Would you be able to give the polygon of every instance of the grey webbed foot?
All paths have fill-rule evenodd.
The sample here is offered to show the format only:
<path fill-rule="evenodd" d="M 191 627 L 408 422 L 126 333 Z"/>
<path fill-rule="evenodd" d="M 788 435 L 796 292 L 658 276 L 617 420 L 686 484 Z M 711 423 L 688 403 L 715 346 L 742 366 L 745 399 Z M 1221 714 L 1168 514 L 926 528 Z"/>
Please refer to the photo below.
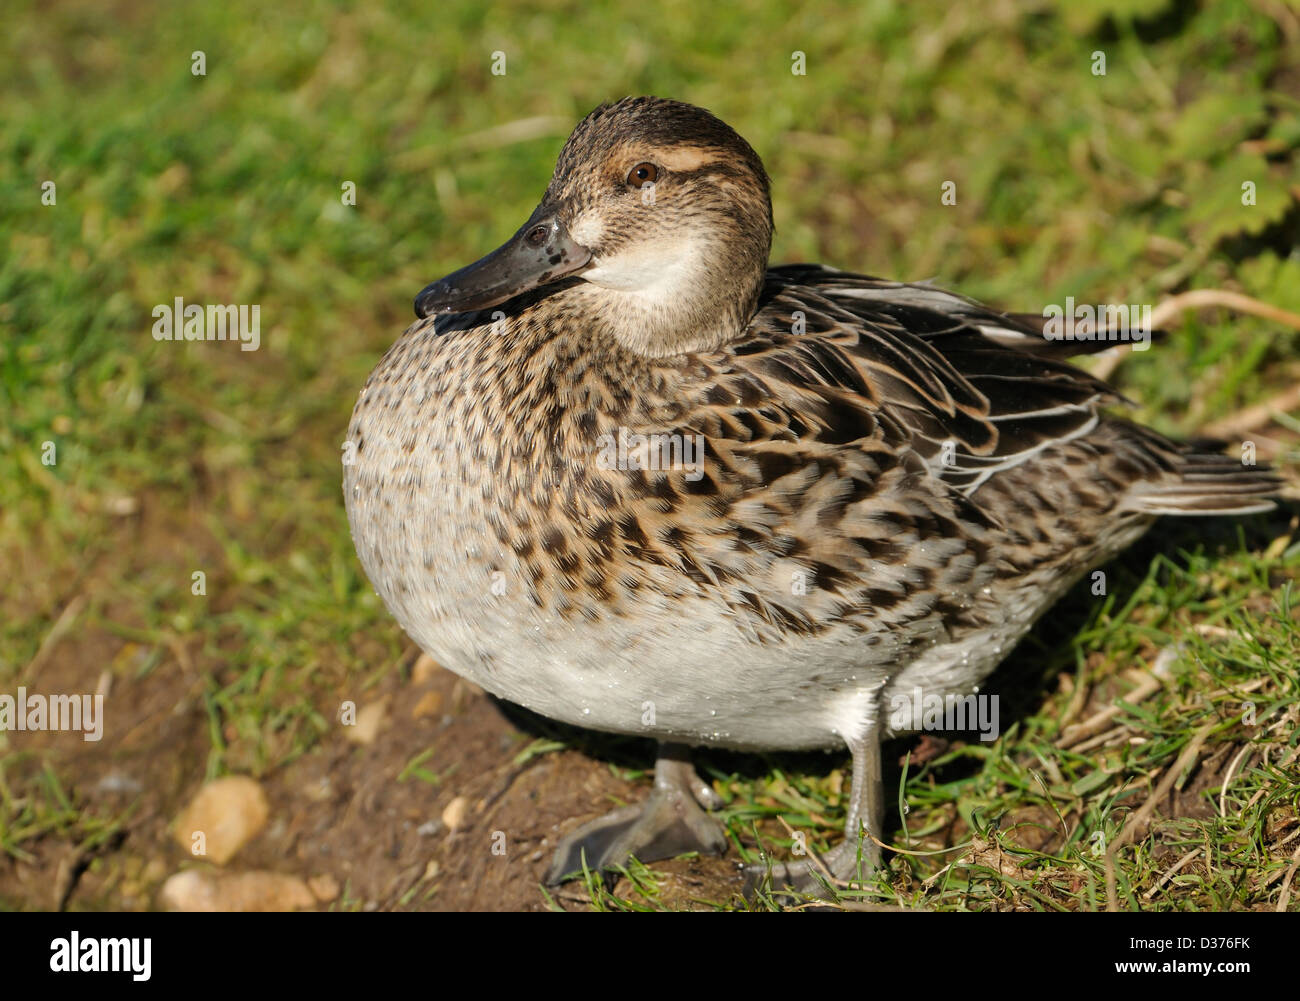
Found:
<path fill-rule="evenodd" d="M 826 883 L 864 882 L 879 867 L 881 856 L 879 847 L 865 834 L 860 842 L 848 837 L 833 849 L 817 856 L 793 861 L 777 861 L 753 863 L 745 866 L 744 895 L 749 899 L 760 889 L 775 891 L 789 890 L 804 896 L 826 897 Z"/>
<path fill-rule="evenodd" d="M 644 863 L 674 857 L 684 853 L 723 854 L 727 843 L 723 826 L 705 811 L 722 806 L 720 797 L 696 775 L 681 745 L 662 744 L 656 764 L 654 789 L 644 805 L 629 805 L 581 826 L 561 840 L 544 881 L 551 886 L 582 874 L 584 856 L 588 870 L 606 873 L 611 867 L 623 865 L 633 856 Z"/>
<path fill-rule="evenodd" d="M 786 890 L 807 896 L 828 897 L 827 884 L 866 881 L 881 863 L 881 849 L 874 839 L 881 837 L 884 812 L 884 798 L 879 737 L 874 728 L 848 743 L 853 754 L 853 777 L 843 842 L 822 855 L 784 862 L 766 861 L 745 866 L 744 894 L 748 898 L 762 887 L 778 892 Z"/>

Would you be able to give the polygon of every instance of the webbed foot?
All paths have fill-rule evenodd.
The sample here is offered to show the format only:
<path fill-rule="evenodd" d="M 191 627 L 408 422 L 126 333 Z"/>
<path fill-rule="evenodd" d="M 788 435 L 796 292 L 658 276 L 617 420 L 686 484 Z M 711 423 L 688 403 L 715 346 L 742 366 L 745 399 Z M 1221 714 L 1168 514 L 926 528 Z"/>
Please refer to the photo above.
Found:
<path fill-rule="evenodd" d="M 848 742 L 854 758 L 853 775 L 844 841 L 824 854 L 786 862 L 766 861 L 745 866 L 744 895 L 751 899 L 759 889 L 774 893 L 781 903 L 798 903 L 801 897 L 833 898 L 831 890 L 836 884 L 866 881 L 881 863 L 881 850 L 876 840 L 881 836 L 884 812 L 884 795 L 881 771 L 881 751 L 877 731 L 868 727 L 863 734 Z"/>
<path fill-rule="evenodd" d="M 718 855 L 725 853 L 727 842 L 723 825 L 705 810 L 719 808 L 723 803 L 713 789 L 697 776 L 682 745 L 662 744 L 656 763 L 654 789 L 644 805 L 631 804 L 581 826 L 561 840 L 544 882 L 552 886 L 582 874 L 584 858 L 588 870 L 606 873 L 608 879 L 611 867 L 623 865 L 633 856 L 643 862 L 661 860 L 689 852 Z"/>
<path fill-rule="evenodd" d="M 880 848 L 866 835 L 860 841 L 848 837 L 834 848 L 823 854 L 792 861 L 764 861 L 744 866 L 744 895 L 750 899 L 760 888 L 771 892 L 792 891 L 796 895 L 829 898 L 828 885 L 866 881 L 879 866 L 881 857 Z"/>

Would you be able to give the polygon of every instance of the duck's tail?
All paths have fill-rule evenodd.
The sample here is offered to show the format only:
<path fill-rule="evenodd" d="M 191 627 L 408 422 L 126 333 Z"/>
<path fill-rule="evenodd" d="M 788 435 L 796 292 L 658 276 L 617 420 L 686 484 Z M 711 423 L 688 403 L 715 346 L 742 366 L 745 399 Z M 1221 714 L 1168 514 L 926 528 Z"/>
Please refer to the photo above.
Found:
<path fill-rule="evenodd" d="M 1282 493 L 1283 481 L 1266 463 L 1255 463 L 1249 443 L 1244 444 L 1242 458 L 1207 451 L 1205 444 L 1177 445 L 1147 428 L 1128 424 L 1131 441 L 1150 457 L 1157 457 L 1164 468 L 1161 476 L 1141 481 L 1132 488 L 1125 502 L 1126 509 L 1147 514 L 1190 515 L 1240 515 L 1273 510 Z"/>

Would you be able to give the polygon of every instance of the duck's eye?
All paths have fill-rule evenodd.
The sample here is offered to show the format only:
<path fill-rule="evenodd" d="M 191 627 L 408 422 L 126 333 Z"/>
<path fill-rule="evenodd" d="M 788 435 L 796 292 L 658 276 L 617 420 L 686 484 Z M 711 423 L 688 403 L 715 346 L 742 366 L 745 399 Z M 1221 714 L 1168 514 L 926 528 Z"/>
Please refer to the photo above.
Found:
<path fill-rule="evenodd" d="M 654 183 L 658 177 L 658 168 L 650 162 L 642 162 L 632 168 L 627 178 L 627 183 L 630 187 L 638 188 L 647 183 Z"/>

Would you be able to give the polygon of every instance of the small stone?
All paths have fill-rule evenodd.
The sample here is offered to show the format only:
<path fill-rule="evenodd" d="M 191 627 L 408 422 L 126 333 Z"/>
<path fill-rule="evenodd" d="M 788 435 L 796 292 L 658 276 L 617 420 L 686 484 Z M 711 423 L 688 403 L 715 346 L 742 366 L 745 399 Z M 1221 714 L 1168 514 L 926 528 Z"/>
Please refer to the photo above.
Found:
<path fill-rule="evenodd" d="M 311 878 L 306 882 L 310 890 L 318 902 L 327 903 L 336 899 L 341 891 L 338 882 L 331 874 L 322 874 Z"/>
<path fill-rule="evenodd" d="M 426 683 L 432 680 L 443 670 L 440 664 L 427 653 L 422 653 L 415 663 L 412 669 L 411 680 L 412 684 L 419 685 Z"/>
<path fill-rule="evenodd" d="M 362 745 L 371 745 L 377 737 L 387 709 L 387 697 L 376 702 L 368 704 L 357 711 L 355 724 L 344 727 L 344 735 L 349 741 Z"/>
<path fill-rule="evenodd" d="M 228 874 L 190 870 L 171 876 L 160 890 L 159 899 L 165 910 L 191 912 L 281 912 L 315 907 L 317 899 L 304 881 L 295 876 L 259 871 Z"/>
<path fill-rule="evenodd" d="M 139 508 L 139 503 L 137 498 L 127 495 L 106 495 L 99 500 L 103 512 L 111 515 L 124 516 L 135 514 Z"/>
<path fill-rule="evenodd" d="M 454 832 L 465 825 L 469 809 L 469 802 L 466 797 L 458 796 L 453 799 L 444 809 L 441 816 L 442 821 L 450 831 Z"/>
<path fill-rule="evenodd" d="M 175 824 L 175 838 L 187 853 L 223 865 L 263 829 L 269 816 L 269 806 L 265 793 L 257 782 L 247 776 L 230 776 L 207 783 L 181 813 Z"/>
<path fill-rule="evenodd" d="M 442 705 L 442 695 L 437 691 L 428 691 L 417 702 L 412 709 L 412 717 L 417 719 L 438 714 Z"/>

